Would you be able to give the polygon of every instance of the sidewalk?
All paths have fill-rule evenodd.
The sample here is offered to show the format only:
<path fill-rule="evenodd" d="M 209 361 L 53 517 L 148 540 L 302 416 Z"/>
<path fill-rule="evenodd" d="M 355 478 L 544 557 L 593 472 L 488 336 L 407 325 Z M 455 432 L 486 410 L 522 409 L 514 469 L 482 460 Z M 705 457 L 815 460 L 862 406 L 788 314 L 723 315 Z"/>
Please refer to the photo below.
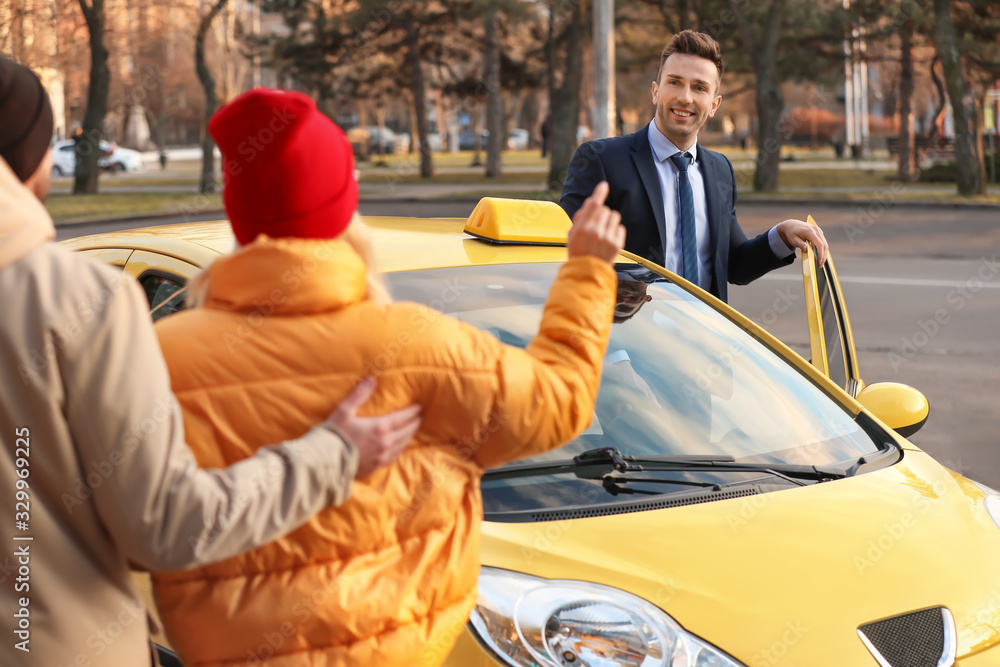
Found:
<path fill-rule="evenodd" d="M 750 185 L 755 165 L 746 153 L 731 155 L 737 176 L 740 205 L 782 205 L 794 203 L 855 207 L 902 206 L 953 209 L 971 208 L 1000 210 L 1000 185 L 989 186 L 989 199 L 957 199 L 954 184 L 906 184 L 891 180 L 895 165 L 881 156 L 872 160 L 838 160 L 817 155 L 797 155 L 795 160 L 781 162 L 785 185 L 777 192 L 755 193 Z M 483 166 L 471 166 L 472 153 L 435 155 L 435 181 L 426 182 L 419 179 L 419 160 L 414 156 L 390 156 L 384 166 L 361 163 L 360 197 L 367 202 L 446 201 L 478 202 L 484 196 L 551 199 L 546 191 L 547 165 L 535 151 L 505 153 L 500 179 L 485 179 Z M 72 179 L 68 177 L 53 179 L 50 208 L 59 226 L 99 220 L 150 219 L 198 213 L 222 214 L 220 196 L 205 197 L 196 193 L 201 162 L 190 157 L 200 155 L 200 149 L 184 149 L 172 153 L 166 171 L 154 163 L 141 172 L 101 175 L 100 196 L 87 199 L 71 197 Z"/>
<path fill-rule="evenodd" d="M 780 188 L 778 193 L 757 193 L 750 190 L 740 191 L 739 198 L 741 203 L 752 201 L 759 203 L 787 203 L 791 200 L 835 204 L 840 203 L 856 205 L 868 202 L 875 203 L 890 200 L 897 204 L 927 205 L 953 207 L 971 206 L 1000 208 L 1000 202 L 958 201 L 948 198 L 955 194 L 955 187 L 950 185 L 920 186 L 895 183 L 881 186 L 857 187 L 824 186 L 802 187 L 792 186 Z M 394 183 L 390 178 L 380 182 L 362 181 L 359 192 L 363 199 L 409 200 L 456 199 L 478 199 L 485 196 L 512 196 L 518 198 L 526 198 L 534 192 L 533 198 L 542 196 L 544 183 L 540 181 L 536 191 L 528 184 L 430 183 Z M 1000 186 L 989 186 L 988 196 L 1000 197 Z"/>

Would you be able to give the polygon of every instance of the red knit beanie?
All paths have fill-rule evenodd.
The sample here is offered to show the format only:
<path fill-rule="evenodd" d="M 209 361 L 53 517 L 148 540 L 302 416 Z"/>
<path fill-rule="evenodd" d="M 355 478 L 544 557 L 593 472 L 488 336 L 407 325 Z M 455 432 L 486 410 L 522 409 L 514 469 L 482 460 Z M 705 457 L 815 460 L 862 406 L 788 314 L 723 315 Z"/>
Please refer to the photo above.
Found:
<path fill-rule="evenodd" d="M 211 118 L 208 129 L 222 153 L 224 182 L 223 201 L 236 238 L 241 245 L 249 244 L 259 235 L 323 239 L 335 238 L 345 230 L 357 209 L 359 186 L 355 177 L 352 147 L 342 130 L 318 110 L 313 100 L 302 93 L 261 88 L 257 88 L 242 95 L 220 109 Z"/>

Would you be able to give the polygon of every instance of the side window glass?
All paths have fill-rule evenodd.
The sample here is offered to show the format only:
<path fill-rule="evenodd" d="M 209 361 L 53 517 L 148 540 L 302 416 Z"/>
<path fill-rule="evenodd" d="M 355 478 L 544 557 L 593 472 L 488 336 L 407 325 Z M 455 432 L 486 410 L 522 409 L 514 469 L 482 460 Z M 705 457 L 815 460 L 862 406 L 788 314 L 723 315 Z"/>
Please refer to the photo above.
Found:
<path fill-rule="evenodd" d="M 144 290 L 150 307 L 153 322 L 185 308 L 185 298 L 187 293 L 183 279 L 176 277 L 171 277 L 156 273 L 147 273 L 138 279 Z"/>
<path fill-rule="evenodd" d="M 846 363 L 838 316 L 834 302 L 834 298 L 827 277 L 827 272 L 820 268 L 817 272 L 817 281 L 822 317 L 823 335 L 825 339 L 828 365 L 830 378 L 840 387 L 847 387 Z"/>

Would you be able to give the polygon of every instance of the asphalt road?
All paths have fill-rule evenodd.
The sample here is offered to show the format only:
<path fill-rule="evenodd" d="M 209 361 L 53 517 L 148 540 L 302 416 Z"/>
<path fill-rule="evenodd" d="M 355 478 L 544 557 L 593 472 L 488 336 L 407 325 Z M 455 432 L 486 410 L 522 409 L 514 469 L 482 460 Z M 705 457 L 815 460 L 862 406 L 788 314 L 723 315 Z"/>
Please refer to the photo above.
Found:
<path fill-rule="evenodd" d="M 927 425 L 910 439 L 946 465 L 978 481 L 1000 489 L 1000 323 L 1000 212 L 997 208 L 912 206 L 897 202 L 889 189 L 874 204 L 826 205 L 740 203 L 738 210 L 743 227 L 750 236 L 785 218 L 813 216 L 824 229 L 840 276 L 857 345 L 862 376 L 868 384 L 880 381 L 902 382 L 923 391 L 932 405 Z M 807 339 L 800 267 L 798 263 L 747 286 L 730 289 L 731 304 L 800 352 L 806 352 Z M 362 202 L 361 213 L 369 215 L 466 217 L 475 204 L 471 201 L 406 201 Z M 170 224 L 181 219 L 121 223 L 98 223 L 59 228 L 59 238 L 154 224 Z M 206 214 L 202 219 L 217 219 L 220 214 Z"/>

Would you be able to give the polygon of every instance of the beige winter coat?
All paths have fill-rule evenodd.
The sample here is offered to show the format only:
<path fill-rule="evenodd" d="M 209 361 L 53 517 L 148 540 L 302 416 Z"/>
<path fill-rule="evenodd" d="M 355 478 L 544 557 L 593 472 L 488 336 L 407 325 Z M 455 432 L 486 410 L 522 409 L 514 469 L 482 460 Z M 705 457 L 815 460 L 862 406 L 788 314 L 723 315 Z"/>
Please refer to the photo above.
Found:
<path fill-rule="evenodd" d="M 326 428 L 316 428 L 299 440 L 260 450 L 255 456 L 225 470 L 200 470 L 184 442 L 181 418 L 141 291 L 129 277 L 49 243 L 55 230 L 46 211 L 0 159 L 0 459 L 0 666 L 135 667 L 151 664 L 146 613 L 130 578 L 130 563 L 149 570 L 176 570 L 200 566 L 269 542 L 301 524 L 318 511 L 345 500 L 358 464 L 356 450 Z"/>

